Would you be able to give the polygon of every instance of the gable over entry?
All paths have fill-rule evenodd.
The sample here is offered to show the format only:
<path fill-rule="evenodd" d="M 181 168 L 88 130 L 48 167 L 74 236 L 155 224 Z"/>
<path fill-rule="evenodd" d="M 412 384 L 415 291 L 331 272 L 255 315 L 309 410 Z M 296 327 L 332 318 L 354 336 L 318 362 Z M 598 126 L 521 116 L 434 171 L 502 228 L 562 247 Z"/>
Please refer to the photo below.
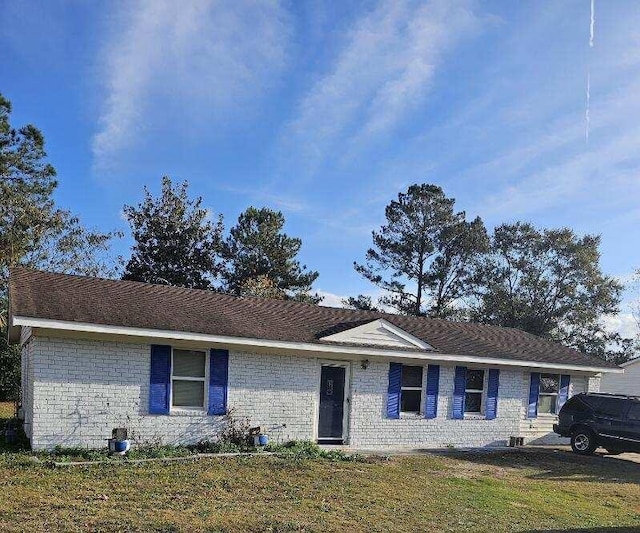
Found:
<path fill-rule="evenodd" d="M 371 345 L 410 349 L 418 349 L 426 351 L 434 351 L 434 348 L 427 343 L 383 319 L 379 319 L 338 333 L 323 337 L 319 340 L 326 341 L 353 344 Z"/>

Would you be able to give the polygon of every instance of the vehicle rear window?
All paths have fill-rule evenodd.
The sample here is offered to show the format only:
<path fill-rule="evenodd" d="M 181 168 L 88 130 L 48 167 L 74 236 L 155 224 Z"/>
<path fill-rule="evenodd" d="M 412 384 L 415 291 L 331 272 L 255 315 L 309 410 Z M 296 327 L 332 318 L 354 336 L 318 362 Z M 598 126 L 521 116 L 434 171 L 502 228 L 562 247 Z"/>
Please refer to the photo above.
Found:
<path fill-rule="evenodd" d="M 575 397 L 569 399 L 565 405 L 565 407 L 571 411 L 578 413 L 587 413 L 590 409 L 589 407 L 581 398 Z"/>
<path fill-rule="evenodd" d="M 615 398 L 603 398 L 597 408 L 597 413 L 601 416 L 615 418 L 621 418 L 624 410 L 625 404 L 624 400 Z"/>
<path fill-rule="evenodd" d="M 628 419 L 633 420 L 640 420 L 640 403 L 633 402 L 628 413 Z"/>

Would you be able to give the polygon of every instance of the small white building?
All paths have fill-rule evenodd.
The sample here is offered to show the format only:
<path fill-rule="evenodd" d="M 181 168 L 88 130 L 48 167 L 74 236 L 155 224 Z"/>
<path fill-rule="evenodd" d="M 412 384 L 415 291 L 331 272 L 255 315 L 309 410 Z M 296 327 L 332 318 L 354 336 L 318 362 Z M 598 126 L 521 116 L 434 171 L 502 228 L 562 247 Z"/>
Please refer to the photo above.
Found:
<path fill-rule="evenodd" d="M 598 390 L 601 374 L 621 372 L 618 367 L 516 329 L 311 305 L 298 302 L 234 297 L 210 291 L 38 272 L 20 268 L 11 271 L 9 290 L 9 339 L 22 347 L 22 408 L 26 433 L 34 449 L 68 446 L 102 447 L 114 428 L 126 428 L 134 443 L 190 443 L 217 438 L 228 411 L 266 429 L 272 441 L 305 440 L 365 447 L 472 447 L 503 445 L 513 436 L 540 443 L 553 437 L 552 426 L 563 403 L 573 394 Z"/>
<path fill-rule="evenodd" d="M 605 392 L 623 394 L 635 396 L 640 396 L 640 357 L 619 365 L 623 368 L 624 373 L 620 374 L 603 374 L 601 381 L 601 391 Z"/>

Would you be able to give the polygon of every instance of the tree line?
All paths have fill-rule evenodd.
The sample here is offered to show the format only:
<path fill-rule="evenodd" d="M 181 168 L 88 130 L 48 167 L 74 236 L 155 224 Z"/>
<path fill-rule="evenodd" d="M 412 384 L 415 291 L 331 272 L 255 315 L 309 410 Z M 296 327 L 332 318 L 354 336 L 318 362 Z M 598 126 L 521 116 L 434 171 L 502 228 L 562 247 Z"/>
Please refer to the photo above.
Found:
<path fill-rule="evenodd" d="M 0 328 L 0 400 L 18 397 L 20 363 L 18 349 L 7 345 L 7 288 L 9 269 L 16 265 L 59 272 L 109 277 L 219 291 L 234 295 L 296 300 L 316 304 L 322 300 L 312 289 L 319 274 L 298 261 L 302 240 L 285 234 L 283 213 L 266 207 L 246 209 L 226 233 L 221 215 L 209 213 L 201 197 L 191 198 L 187 182 L 176 183 L 164 176 L 157 198 L 145 187 L 140 204 L 124 206 L 123 213 L 130 227 L 133 244 L 129 259 L 112 257 L 111 243 L 124 235 L 120 232 L 87 229 L 73 213 L 57 206 L 53 197 L 58 184 L 54 167 L 48 162 L 43 134 L 31 124 L 16 128 L 11 125 L 11 103 L 0 94 Z M 372 233 L 372 243 L 361 262 L 354 262 L 355 271 L 381 290 L 379 300 L 361 294 L 342 300 L 345 307 L 393 312 L 444 319 L 465 320 L 514 327 L 576 347 L 587 354 L 618 362 L 631 358 L 638 348 L 636 339 L 626 339 L 603 328 L 602 316 L 619 312 L 623 286 L 601 272 L 598 235 L 579 236 L 570 228 L 542 229 L 525 222 L 498 225 L 490 235 L 480 217 L 470 220 L 436 184 L 414 184 L 398 195 L 385 209 L 385 223 Z"/>

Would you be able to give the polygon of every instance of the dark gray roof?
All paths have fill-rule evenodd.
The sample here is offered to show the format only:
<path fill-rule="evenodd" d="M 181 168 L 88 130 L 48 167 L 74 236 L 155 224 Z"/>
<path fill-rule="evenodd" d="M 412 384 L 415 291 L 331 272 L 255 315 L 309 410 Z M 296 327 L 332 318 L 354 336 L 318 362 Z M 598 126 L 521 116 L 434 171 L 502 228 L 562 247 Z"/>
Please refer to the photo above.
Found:
<path fill-rule="evenodd" d="M 615 366 L 602 360 L 587 356 L 575 350 L 519 330 L 488 325 L 319 306 L 297 302 L 256 298 L 239 298 L 211 291 L 51 273 L 15 268 L 10 275 L 10 315 L 15 316 L 109 325 L 293 342 L 322 343 L 322 337 L 382 318 L 429 344 L 439 353 L 602 368 Z"/>

